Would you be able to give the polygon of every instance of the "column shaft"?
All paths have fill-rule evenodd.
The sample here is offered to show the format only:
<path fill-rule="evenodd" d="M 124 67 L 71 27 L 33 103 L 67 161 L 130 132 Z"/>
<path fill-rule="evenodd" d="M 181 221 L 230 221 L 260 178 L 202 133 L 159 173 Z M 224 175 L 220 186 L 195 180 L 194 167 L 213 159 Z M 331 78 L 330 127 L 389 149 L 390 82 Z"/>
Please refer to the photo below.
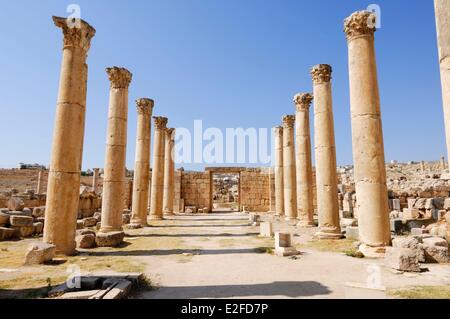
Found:
<path fill-rule="evenodd" d="M 314 98 L 315 102 L 314 111 L 315 143 L 316 177 L 317 203 L 319 220 L 319 232 L 315 235 L 319 238 L 330 239 L 342 238 L 339 219 L 338 182 L 337 175 L 336 152 L 334 130 L 334 119 L 332 105 L 331 78 L 331 66 L 322 64 L 313 67 L 311 71 L 314 85 Z"/>
<path fill-rule="evenodd" d="M 299 226 L 313 226 L 314 222 L 313 213 L 314 215 L 313 200 L 313 178 L 312 169 L 311 148 L 310 127 L 309 110 L 313 97 L 310 93 L 300 94 L 295 96 L 294 101 L 296 108 L 296 166 L 297 188 L 297 209 L 299 222 Z"/>
<path fill-rule="evenodd" d="M 167 118 L 161 117 L 154 117 L 155 123 L 155 137 L 153 155 L 153 160 L 151 194 L 151 198 L 150 219 L 157 220 L 163 219 L 163 204 L 164 182 L 164 169 L 165 147 L 165 133 L 167 122 Z"/>
<path fill-rule="evenodd" d="M 149 99 L 140 99 L 136 101 L 138 114 L 137 133 L 134 179 L 132 201 L 132 214 L 131 223 L 138 226 L 147 226 L 147 211 L 149 182 L 150 160 L 151 121 L 152 110 L 154 105 L 153 101 Z"/>
<path fill-rule="evenodd" d="M 62 29 L 64 36 L 64 44 L 55 123 L 53 137 L 51 161 L 48 179 L 45 223 L 44 230 L 44 242 L 55 244 L 57 252 L 67 255 L 75 254 L 75 237 L 79 198 L 80 176 L 82 157 L 87 87 L 87 66 L 86 61 L 91 39 L 95 34 L 95 30 L 88 24 L 81 20 L 79 26 L 70 29 L 65 18 L 53 17 L 56 26 Z"/>
<path fill-rule="evenodd" d="M 99 177 L 99 169 L 97 168 L 96 167 L 93 171 L 93 175 L 92 184 L 93 192 L 96 193 L 97 193 L 98 189 Z"/>
<path fill-rule="evenodd" d="M 164 182 L 163 205 L 163 211 L 165 215 L 173 215 L 174 199 L 174 173 L 175 169 L 174 158 L 174 149 L 175 129 L 167 129 L 165 133 L 165 153 L 164 176 Z"/>
<path fill-rule="evenodd" d="M 297 216 L 297 202 L 296 179 L 295 147 L 294 144 L 294 134 L 295 116 L 291 115 L 283 117 L 283 169 L 284 191 L 284 208 L 286 221 L 296 220 Z"/>
<path fill-rule="evenodd" d="M 362 243 L 360 250 L 367 256 L 381 256 L 384 252 L 384 247 L 390 244 L 391 237 L 389 219 L 388 196 L 386 181 L 386 174 L 380 103 L 374 44 L 374 35 L 375 29 L 368 22 L 375 17 L 367 11 L 353 13 L 345 22 L 345 30 L 347 34 L 349 57 L 350 95 L 355 185 L 357 201 L 357 209 L 359 217 L 359 236 Z"/>
<path fill-rule="evenodd" d="M 113 232 L 122 230 L 122 216 L 124 208 L 124 196 L 126 188 L 126 169 L 125 165 L 126 157 L 127 128 L 128 108 L 128 87 L 131 81 L 132 75 L 128 70 L 115 67 L 106 69 L 111 83 L 107 134 L 106 151 L 104 171 L 103 189 L 102 210 L 101 227 L 100 231 L 103 233 Z"/>
<path fill-rule="evenodd" d="M 277 216 L 284 216 L 284 189 L 283 166 L 283 127 L 274 127 L 274 136 L 275 166 L 275 211 Z"/>

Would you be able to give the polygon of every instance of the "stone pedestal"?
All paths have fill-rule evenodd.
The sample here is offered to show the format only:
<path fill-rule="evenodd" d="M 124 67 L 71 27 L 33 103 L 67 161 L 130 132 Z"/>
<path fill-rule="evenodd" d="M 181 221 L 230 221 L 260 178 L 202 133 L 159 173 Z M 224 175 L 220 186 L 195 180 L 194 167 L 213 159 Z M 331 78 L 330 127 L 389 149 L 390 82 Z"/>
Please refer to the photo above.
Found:
<path fill-rule="evenodd" d="M 377 75 L 374 42 L 374 15 L 364 10 L 353 14 L 345 20 L 345 32 L 347 36 L 349 56 L 350 99 L 351 111 L 354 169 L 354 173 L 357 201 L 357 209 L 359 217 L 360 249 L 367 257 L 378 256 L 384 251 L 384 247 L 390 245 L 391 240 L 385 162 L 378 82 Z"/>
<path fill-rule="evenodd" d="M 438 41 L 439 59 L 440 65 L 443 101 L 444 117 L 445 124 L 448 155 L 450 161 L 450 2 L 447 0 L 434 0 L 436 20 L 436 24 Z"/>
<path fill-rule="evenodd" d="M 332 71 L 331 66 L 325 64 L 321 64 L 313 67 L 311 71 L 314 89 L 314 101 L 315 146 L 316 176 L 317 202 L 319 221 L 319 230 L 316 236 L 321 239 L 338 239 L 342 237 L 339 219 L 338 183 L 337 174 L 336 152 L 334 130 L 334 119 L 332 105 L 331 75 Z"/>
<path fill-rule="evenodd" d="M 132 204 L 132 211 L 131 224 L 142 227 L 147 226 L 147 211 L 149 182 L 150 162 L 150 151 L 151 129 L 151 118 L 154 105 L 154 100 L 143 98 L 136 101 L 138 115 L 136 145 L 135 165 L 133 189 Z"/>
<path fill-rule="evenodd" d="M 294 97 L 294 101 L 296 108 L 296 167 L 297 189 L 297 211 L 299 222 L 298 226 L 305 227 L 314 226 L 314 220 L 313 215 L 314 211 L 313 204 L 313 177 L 312 170 L 311 147 L 310 128 L 309 109 L 314 96 L 308 93 L 298 94 Z"/>
<path fill-rule="evenodd" d="M 284 189 L 283 166 L 283 127 L 276 127 L 273 129 L 274 133 L 274 137 L 275 141 L 274 140 L 275 163 L 275 210 L 276 216 L 284 216 Z"/>
<path fill-rule="evenodd" d="M 295 116 L 291 115 L 283 116 L 283 164 L 284 196 L 284 205 L 285 217 L 287 221 L 296 220 L 297 216 L 297 202 L 296 179 L 295 147 L 294 146 L 294 134 Z"/>
<path fill-rule="evenodd" d="M 166 127 L 168 119 L 164 117 L 154 117 L 155 125 L 155 137 L 153 155 L 153 160 L 151 194 L 151 198 L 150 219 L 155 220 L 159 220 L 163 219 L 163 204 L 164 182 L 164 169 L 165 147 L 165 135 Z"/>
<path fill-rule="evenodd" d="M 64 36 L 64 44 L 55 123 L 53 136 L 51 162 L 48 179 L 46 210 L 44 233 L 44 242 L 54 244 L 58 253 L 69 255 L 74 254 L 76 246 L 75 237 L 80 181 L 80 174 L 82 158 L 85 117 L 88 68 L 86 62 L 91 40 L 95 34 L 95 29 L 81 19 L 79 27 L 70 28 L 65 18 L 53 17 L 55 25 L 62 29 Z"/>
<path fill-rule="evenodd" d="M 165 148 L 164 181 L 163 204 L 163 211 L 164 215 L 169 216 L 174 215 L 173 209 L 174 205 L 174 176 L 175 172 L 174 155 L 175 133 L 175 129 L 171 128 L 167 128 L 165 132 Z"/>
<path fill-rule="evenodd" d="M 124 197 L 126 189 L 126 153 L 127 131 L 128 105 L 128 89 L 133 75 L 127 70 L 123 68 L 114 67 L 106 69 L 111 84 L 110 91 L 110 100 L 108 118 L 107 138 L 106 147 L 106 154 L 104 171 L 102 207 L 101 225 L 100 232 L 104 234 L 107 233 L 114 233 L 122 231 L 124 203 Z"/>

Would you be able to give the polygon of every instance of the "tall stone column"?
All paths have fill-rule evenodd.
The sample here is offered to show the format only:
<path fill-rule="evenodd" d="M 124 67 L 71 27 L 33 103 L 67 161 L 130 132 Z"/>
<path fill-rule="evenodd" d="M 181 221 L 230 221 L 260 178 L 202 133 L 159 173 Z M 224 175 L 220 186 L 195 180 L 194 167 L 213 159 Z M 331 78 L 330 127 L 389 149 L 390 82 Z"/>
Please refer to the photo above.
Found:
<path fill-rule="evenodd" d="M 297 209 L 299 222 L 299 226 L 305 227 L 314 226 L 314 220 L 313 216 L 314 212 L 313 203 L 313 179 L 312 168 L 311 149 L 310 126 L 309 110 L 313 98 L 312 94 L 305 93 L 303 94 L 299 94 L 294 97 L 294 102 L 296 106 L 296 166 L 297 188 Z"/>
<path fill-rule="evenodd" d="M 283 169 L 284 191 L 284 205 L 285 217 L 287 221 L 296 220 L 297 216 L 297 202 L 296 179 L 296 167 L 295 156 L 294 135 L 295 115 L 287 115 L 283 117 Z"/>
<path fill-rule="evenodd" d="M 332 70 L 331 66 L 324 64 L 314 66 L 311 70 L 314 90 L 314 116 L 315 138 L 316 181 L 317 202 L 319 221 L 319 230 L 315 237 L 322 239 L 337 239 L 342 238 L 339 217 L 338 182 L 337 173 L 336 152 L 334 130 L 334 119 L 332 105 L 332 99 L 331 78 Z"/>
<path fill-rule="evenodd" d="M 173 209 L 174 205 L 174 176 L 175 170 L 174 155 L 175 133 L 175 129 L 171 128 L 167 128 L 165 132 L 165 153 L 164 176 L 164 181 L 163 204 L 163 214 L 169 216 L 174 215 Z"/>
<path fill-rule="evenodd" d="M 426 162 L 422 161 L 420 163 L 420 169 L 422 173 L 424 173 L 426 169 L 425 163 Z"/>
<path fill-rule="evenodd" d="M 444 121 L 445 121 L 446 139 L 448 155 L 448 159 L 450 160 L 450 1 L 446 0 L 434 0 L 437 32 L 439 56 L 441 78 L 443 99 Z"/>
<path fill-rule="evenodd" d="M 152 181 L 151 190 L 151 198 L 150 219 L 155 220 L 159 220 L 163 219 L 163 204 L 164 182 L 164 169 L 165 147 L 165 135 L 166 127 L 168 119 L 164 117 L 154 117 L 155 125 L 155 137 L 153 153 Z"/>
<path fill-rule="evenodd" d="M 446 163 L 445 156 L 442 156 L 440 159 L 440 166 L 441 170 L 445 170 L 446 168 Z"/>
<path fill-rule="evenodd" d="M 284 193 L 283 162 L 283 128 L 284 127 L 280 126 L 273 129 L 274 135 L 274 141 L 275 163 L 275 208 L 276 216 L 284 216 Z"/>
<path fill-rule="evenodd" d="M 132 211 L 131 224 L 137 227 L 143 227 L 147 226 L 147 211 L 149 182 L 150 162 L 150 151 L 151 129 L 151 118 L 154 105 L 154 100 L 143 98 L 136 101 L 138 114 L 137 129 L 137 137 L 136 146 L 135 165 L 133 189 L 132 202 Z"/>
<path fill-rule="evenodd" d="M 359 234 L 361 243 L 360 250 L 368 257 L 383 256 L 386 246 L 390 245 L 391 239 L 389 217 L 388 198 L 383 137 L 376 63 L 374 43 L 374 15 L 366 11 L 362 11 L 354 13 L 345 20 L 345 32 L 347 37 L 349 56 L 350 102 L 351 109 L 354 173 L 357 201 L 357 209 L 359 217 Z"/>
<path fill-rule="evenodd" d="M 106 234 L 118 232 L 122 232 L 122 216 L 124 208 L 124 196 L 126 189 L 126 169 L 125 165 L 126 157 L 127 128 L 128 108 L 128 89 L 133 76 L 128 70 L 123 68 L 114 67 L 106 69 L 111 83 L 107 135 L 105 164 L 104 169 L 103 194 L 102 203 L 102 212 L 100 233 Z M 110 246 L 121 243 L 115 242 Z"/>
<path fill-rule="evenodd" d="M 41 168 L 38 172 L 38 177 L 37 181 L 36 194 L 42 194 L 43 177 L 44 172 Z"/>
<path fill-rule="evenodd" d="M 95 29 L 81 19 L 79 25 L 72 28 L 67 23 L 66 18 L 53 17 L 54 24 L 62 29 L 64 37 L 63 55 L 61 69 L 54 131 L 53 136 L 51 161 L 48 179 L 44 235 L 44 242 L 56 245 L 57 252 L 67 255 L 74 255 L 76 246 L 75 237 L 79 198 L 80 175 L 82 160 L 83 142 L 84 134 L 88 68 L 86 62 L 91 40 L 95 34 Z"/>
<path fill-rule="evenodd" d="M 94 193 L 97 193 L 98 189 L 99 180 L 100 170 L 97 168 L 96 167 L 93 171 L 92 188 Z"/>

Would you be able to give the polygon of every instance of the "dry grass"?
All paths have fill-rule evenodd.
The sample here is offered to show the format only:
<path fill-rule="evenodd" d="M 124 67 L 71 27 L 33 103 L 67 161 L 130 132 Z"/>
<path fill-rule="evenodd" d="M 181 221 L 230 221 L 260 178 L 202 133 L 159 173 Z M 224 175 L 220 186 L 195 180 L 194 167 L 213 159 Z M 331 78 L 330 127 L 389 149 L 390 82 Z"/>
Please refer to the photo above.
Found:
<path fill-rule="evenodd" d="M 388 294 L 395 297 L 406 299 L 450 299 L 450 287 L 446 286 L 418 286 L 416 287 L 411 287 L 389 291 Z"/>
<path fill-rule="evenodd" d="M 354 245 L 354 241 L 349 239 L 333 240 L 317 240 L 315 239 L 313 240 L 299 246 L 299 248 L 307 248 L 316 250 L 324 252 L 328 252 L 341 253 L 351 256 L 356 253 L 357 250 Z"/>

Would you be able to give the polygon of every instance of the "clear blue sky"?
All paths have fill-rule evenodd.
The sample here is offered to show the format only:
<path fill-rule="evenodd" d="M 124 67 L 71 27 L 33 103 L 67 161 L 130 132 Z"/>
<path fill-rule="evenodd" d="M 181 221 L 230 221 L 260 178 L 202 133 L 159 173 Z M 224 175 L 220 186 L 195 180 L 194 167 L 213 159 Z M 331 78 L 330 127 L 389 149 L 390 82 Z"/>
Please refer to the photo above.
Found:
<path fill-rule="evenodd" d="M 96 28 L 97 34 L 93 40 L 88 60 L 89 72 L 87 110 L 83 168 L 103 167 L 105 143 L 109 84 L 104 69 L 114 65 L 126 67 L 135 75 L 130 90 L 130 100 L 127 166 L 133 169 L 136 128 L 135 97 L 150 97 L 156 101 L 155 115 L 168 115 L 172 127 L 192 127 L 194 119 L 203 119 L 205 127 L 243 127 L 268 128 L 279 124 L 282 115 L 294 113 L 292 98 L 296 92 L 311 91 L 310 67 L 319 63 L 331 64 L 334 68 L 333 91 L 338 164 L 352 164 L 348 77 L 347 49 L 342 20 L 355 11 L 363 9 L 375 2 L 382 8 L 382 28 L 375 33 L 386 153 L 386 160 L 434 160 L 446 153 L 433 4 L 431 0 L 421 1 L 382 0 L 375 1 L 343 0 L 205 0 L 111 1 L 1 0 L 0 27 L 2 31 L 2 49 L 0 63 L 0 108 L 2 137 L 1 144 L 0 167 L 14 167 L 20 162 L 49 164 L 61 58 L 62 34 L 53 24 L 51 15 L 67 16 L 66 8 L 71 2 L 81 5 L 83 18 Z"/>

